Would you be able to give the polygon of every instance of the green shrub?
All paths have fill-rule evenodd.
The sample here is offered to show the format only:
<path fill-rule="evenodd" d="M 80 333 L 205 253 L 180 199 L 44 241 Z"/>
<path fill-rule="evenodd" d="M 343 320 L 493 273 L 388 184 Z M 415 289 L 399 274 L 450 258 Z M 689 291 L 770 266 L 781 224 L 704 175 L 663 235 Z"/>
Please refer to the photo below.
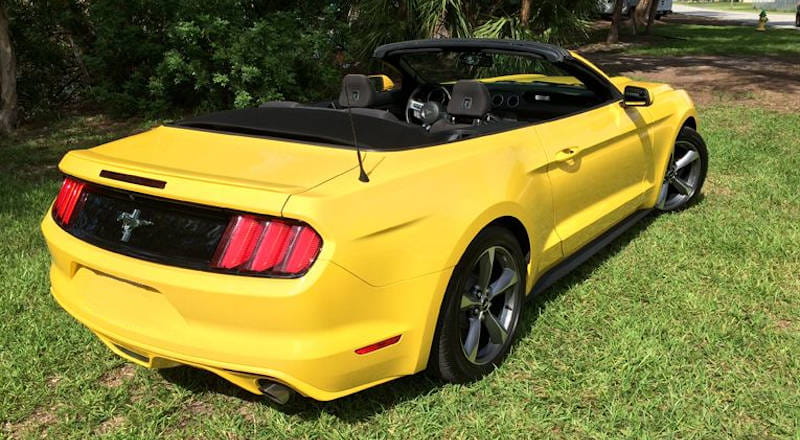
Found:
<path fill-rule="evenodd" d="M 227 19 L 205 14 L 173 24 L 167 33 L 167 50 L 148 82 L 148 91 L 151 97 L 163 104 L 203 110 L 250 106 L 264 101 L 286 99 L 305 101 L 317 100 L 329 97 L 338 84 L 338 72 L 332 59 L 333 49 L 326 31 L 325 18 L 309 21 L 296 12 L 277 12 L 244 27 Z"/>
<path fill-rule="evenodd" d="M 334 47 L 332 41 L 335 25 L 332 14 L 323 7 L 305 3 L 303 11 L 237 0 L 223 0 L 214 2 L 141 0 L 122 4 L 112 0 L 95 0 L 89 12 L 97 31 L 90 63 L 96 79 L 92 86 L 92 96 L 107 109 L 123 113 L 187 110 L 206 111 L 225 108 L 250 106 L 271 99 L 315 100 L 330 96 L 332 86 L 337 85 L 338 70 L 332 59 Z"/>

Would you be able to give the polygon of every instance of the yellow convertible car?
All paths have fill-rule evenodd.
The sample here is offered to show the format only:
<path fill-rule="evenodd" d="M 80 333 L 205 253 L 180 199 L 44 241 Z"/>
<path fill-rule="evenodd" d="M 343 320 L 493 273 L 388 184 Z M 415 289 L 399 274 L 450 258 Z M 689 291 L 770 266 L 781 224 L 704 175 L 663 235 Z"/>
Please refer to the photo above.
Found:
<path fill-rule="evenodd" d="M 509 352 L 527 298 L 542 291 L 651 211 L 677 211 L 691 204 L 701 191 L 707 168 L 707 149 L 697 130 L 697 114 L 687 93 L 664 85 L 608 76 L 577 54 L 554 46 L 525 41 L 440 39 L 400 42 L 375 49 L 376 70 L 345 75 L 338 99 L 319 103 L 269 102 L 257 107 L 188 118 L 94 148 L 67 153 L 59 165 L 66 179 L 41 227 L 52 255 L 51 282 L 54 298 L 120 357 L 154 369 L 185 365 L 209 370 L 248 390 L 284 404 L 295 393 L 326 401 L 426 369 L 452 383 L 478 379 L 498 366 Z"/>

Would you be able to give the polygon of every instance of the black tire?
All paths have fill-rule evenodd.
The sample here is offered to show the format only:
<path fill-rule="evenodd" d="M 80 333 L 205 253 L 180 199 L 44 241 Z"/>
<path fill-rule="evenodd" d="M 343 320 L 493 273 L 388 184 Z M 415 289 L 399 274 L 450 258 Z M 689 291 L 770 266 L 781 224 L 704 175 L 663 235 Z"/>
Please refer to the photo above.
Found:
<path fill-rule="evenodd" d="M 462 383 L 476 380 L 491 372 L 507 355 L 514 339 L 524 303 L 527 265 L 519 244 L 515 237 L 506 228 L 491 226 L 485 229 L 472 241 L 454 270 L 441 306 L 428 366 L 430 372 L 449 382 Z M 482 303 L 464 308 L 464 298 L 480 298 L 481 271 L 481 264 L 492 258 L 489 280 L 496 280 L 485 284 L 489 287 Z M 508 280 L 508 286 L 492 299 L 487 299 L 495 285 L 499 291 L 509 270 L 516 270 L 518 276 L 514 285 Z M 467 351 L 473 324 L 476 320 L 480 323 L 472 361 L 468 358 Z M 497 326 L 492 326 L 494 333 L 488 327 L 490 320 L 505 327 L 507 337 L 500 344 L 496 344 Z M 481 348 L 482 337 L 486 339 L 486 345 Z M 491 313 L 493 319 L 483 313 Z"/>
<path fill-rule="evenodd" d="M 708 171 L 708 150 L 705 142 L 700 134 L 691 127 L 685 126 L 681 130 L 676 140 L 667 168 L 656 208 L 663 212 L 680 211 L 692 205 L 700 195 Z M 686 157 L 694 157 L 689 162 Z M 691 187 L 691 191 L 685 190 Z M 667 192 L 666 197 L 663 191 Z"/>

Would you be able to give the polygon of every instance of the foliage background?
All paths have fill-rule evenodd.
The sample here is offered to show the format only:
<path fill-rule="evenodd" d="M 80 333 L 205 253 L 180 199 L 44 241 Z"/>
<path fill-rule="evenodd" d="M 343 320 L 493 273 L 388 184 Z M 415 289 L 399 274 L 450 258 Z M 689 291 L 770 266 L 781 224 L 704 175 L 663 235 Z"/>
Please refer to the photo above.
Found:
<path fill-rule="evenodd" d="M 405 39 L 455 36 L 466 37 L 521 38 L 564 43 L 585 37 L 587 21 L 597 6 L 596 0 L 476 0 L 313 0 L 298 2 L 271 0 L 14 0 L 5 2 L 10 14 L 12 38 L 18 58 L 19 98 L 22 118 L 28 120 L 62 114 L 77 106 L 92 106 L 105 113 L 150 115 L 249 106 L 266 100 L 283 99 L 310 101 L 333 97 L 341 71 L 366 60 L 376 45 Z"/>

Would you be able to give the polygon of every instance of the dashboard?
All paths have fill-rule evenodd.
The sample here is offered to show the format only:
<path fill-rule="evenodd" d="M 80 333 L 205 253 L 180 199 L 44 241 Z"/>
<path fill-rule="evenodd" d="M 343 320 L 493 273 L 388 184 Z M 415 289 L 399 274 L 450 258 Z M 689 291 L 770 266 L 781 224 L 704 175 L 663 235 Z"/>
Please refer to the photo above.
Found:
<path fill-rule="evenodd" d="M 536 120 L 547 119 L 594 106 L 602 101 L 591 91 L 582 87 L 548 83 L 505 84 L 495 83 L 487 84 L 491 95 L 492 112 L 498 116 L 508 118 L 522 120 Z"/>
<path fill-rule="evenodd" d="M 550 119 L 579 112 L 605 102 L 592 91 L 582 86 L 547 82 L 527 82 L 499 81 L 486 83 L 491 99 L 491 114 L 498 118 L 510 121 L 533 122 Z M 424 102 L 437 102 L 443 110 L 451 98 L 453 84 L 429 84 L 420 87 L 413 93 L 406 109 L 407 118 L 413 116 L 408 122 L 420 119 Z"/>

